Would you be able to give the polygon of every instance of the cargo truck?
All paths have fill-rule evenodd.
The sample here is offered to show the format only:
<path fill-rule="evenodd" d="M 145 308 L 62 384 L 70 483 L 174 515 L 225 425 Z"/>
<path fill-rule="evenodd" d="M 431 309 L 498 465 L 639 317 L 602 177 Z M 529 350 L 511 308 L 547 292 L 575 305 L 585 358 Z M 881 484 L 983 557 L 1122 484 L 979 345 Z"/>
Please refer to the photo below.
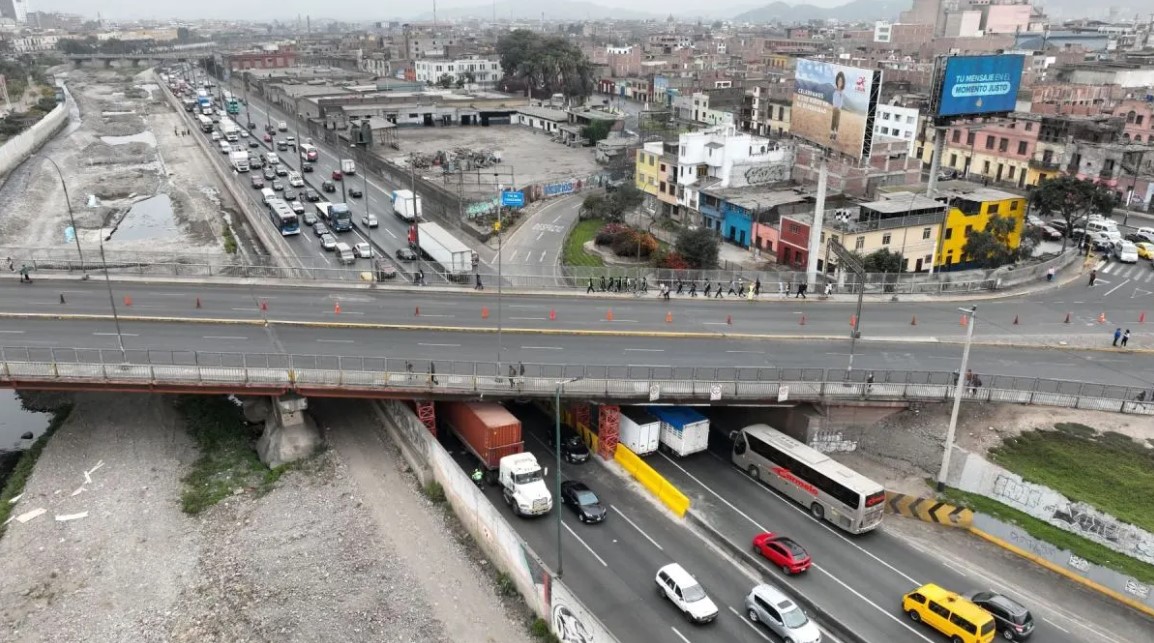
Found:
<path fill-rule="evenodd" d="M 229 156 L 232 167 L 238 172 L 248 172 L 250 169 L 249 156 L 246 151 L 240 150 L 242 151 L 231 151 Z"/>
<path fill-rule="evenodd" d="M 438 224 L 431 222 L 421 222 L 410 227 L 409 242 L 443 268 L 448 276 L 459 278 L 466 277 L 472 272 L 474 265 L 474 254 L 472 250 Z"/>
<path fill-rule="evenodd" d="M 413 192 L 409 190 L 394 190 L 391 195 L 392 206 L 395 215 L 406 221 L 414 222 L 422 216 L 421 199 L 415 196 Z"/>
<path fill-rule="evenodd" d="M 709 420 L 697 411 L 687 407 L 672 407 L 652 406 L 647 409 L 661 421 L 661 432 L 660 443 L 670 452 L 681 457 L 707 450 L 708 445 Z"/>
<path fill-rule="evenodd" d="M 545 470 L 541 468 L 533 454 L 524 452 L 520 421 L 502 406 L 495 403 L 465 402 L 449 402 L 438 405 L 438 417 L 491 474 L 496 471 L 504 500 L 517 516 L 530 516 L 548 513 L 552 509 L 553 501 L 544 481 Z"/>
<path fill-rule="evenodd" d="M 219 127 L 222 135 L 227 142 L 237 142 L 239 134 L 238 126 L 229 118 L 225 118 L 220 121 Z"/>
<path fill-rule="evenodd" d="M 621 407 L 619 425 L 619 442 L 627 447 L 634 453 L 640 456 L 650 455 L 658 450 L 661 432 L 661 421 L 653 415 L 644 407 Z"/>
<path fill-rule="evenodd" d="M 356 172 L 356 167 L 354 159 L 341 159 L 341 169 L 343 174 L 348 175 L 354 175 Z"/>

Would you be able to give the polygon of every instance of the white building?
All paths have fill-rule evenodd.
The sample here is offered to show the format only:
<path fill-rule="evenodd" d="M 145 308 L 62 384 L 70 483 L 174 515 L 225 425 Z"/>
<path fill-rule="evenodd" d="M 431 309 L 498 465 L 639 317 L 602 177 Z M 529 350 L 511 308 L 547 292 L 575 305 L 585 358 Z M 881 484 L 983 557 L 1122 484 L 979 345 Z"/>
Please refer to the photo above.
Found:
<path fill-rule="evenodd" d="M 875 141 L 877 136 L 900 139 L 905 141 L 908 155 L 914 155 L 914 142 L 917 135 L 919 122 L 919 110 L 891 105 L 878 104 L 874 124 Z"/>
<path fill-rule="evenodd" d="M 22 25 L 27 23 L 27 18 L 28 8 L 25 0 L 0 0 L 0 16 L 13 20 L 17 24 Z"/>
<path fill-rule="evenodd" d="M 884 21 L 875 21 L 874 36 L 874 42 L 881 43 L 889 43 L 892 39 L 892 23 Z"/>
<path fill-rule="evenodd" d="M 50 51 L 55 49 L 59 38 L 57 35 L 27 35 L 22 37 L 16 37 L 10 40 L 13 51 L 20 53 Z"/>
<path fill-rule="evenodd" d="M 462 83 L 465 88 L 473 89 L 480 88 L 492 88 L 504 76 L 498 61 L 475 57 L 464 59 L 453 60 L 439 59 L 420 59 L 415 61 L 415 76 L 417 81 L 429 84 L 438 84 L 443 77 L 448 76 L 455 85 Z"/>
<path fill-rule="evenodd" d="M 789 180 L 793 156 L 793 148 L 765 138 L 739 132 L 732 125 L 679 135 L 676 175 L 678 188 L 678 204 L 697 212 L 699 190 L 703 187 L 727 188 Z M 720 230 L 721 220 L 707 220 L 706 223 Z"/>
<path fill-rule="evenodd" d="M 710 96 L 706 93 L 696 92 L 688 95 L 679 95 L 674 98 L 672 107 L 677 118 L 704 124 L 711 127 L 716 126 L 735 125 L 735 117 L 733 113 L 728 111 L 710 108 Z"/>

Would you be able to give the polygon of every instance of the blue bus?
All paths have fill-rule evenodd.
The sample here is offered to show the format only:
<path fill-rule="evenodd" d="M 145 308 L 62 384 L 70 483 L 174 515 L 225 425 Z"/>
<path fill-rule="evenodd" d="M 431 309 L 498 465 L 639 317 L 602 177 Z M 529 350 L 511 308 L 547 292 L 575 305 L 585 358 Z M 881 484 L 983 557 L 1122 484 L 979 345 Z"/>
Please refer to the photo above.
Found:
<path fill-rule="evenodd" d="M 283 199 L 277 198 L 270 198 L 267 203 L 270 219 L 275 227 L 279 230 L 282 236 L 288 236 L 300 234 L 300 228 L 299 217 Z"/>

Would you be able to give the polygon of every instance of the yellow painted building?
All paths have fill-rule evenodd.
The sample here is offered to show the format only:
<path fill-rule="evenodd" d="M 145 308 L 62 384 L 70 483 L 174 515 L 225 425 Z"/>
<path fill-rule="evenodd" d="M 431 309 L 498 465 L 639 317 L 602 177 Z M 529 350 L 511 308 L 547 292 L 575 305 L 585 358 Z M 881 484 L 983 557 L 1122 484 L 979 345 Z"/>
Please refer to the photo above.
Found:
<path fill-rule="evenodd" d="M 638 151 L 635 163 L 635 187 L 649 196 L 657 197 L 660 180 L 660 160 L 663 146 L 661 142 L 646 143 L 643 149 Z"/>
<path fill-rule="evenodd" d="M 1016 224 L 1008 239 L 1011 249 L 1019 247 L 1027 209 L 1027 199 L 1022 196 L 986 187 L 975 186 L 971 189 L 945 190 L 939 191 L 939 197 L 946 197 L 950 205 L 941 236 L 938 241 L 935 265 L 947 269 L 953 265 L 965 263 L 964 250 L 968 232 L 984 230 L 992 216 L 1011 217 Z"/>

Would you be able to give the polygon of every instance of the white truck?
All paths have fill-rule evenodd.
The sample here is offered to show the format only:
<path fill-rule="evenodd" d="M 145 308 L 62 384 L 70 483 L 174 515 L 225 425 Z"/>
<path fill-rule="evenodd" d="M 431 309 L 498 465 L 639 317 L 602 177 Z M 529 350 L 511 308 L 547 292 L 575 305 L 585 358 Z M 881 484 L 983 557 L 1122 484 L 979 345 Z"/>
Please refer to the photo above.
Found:
<path fill-rule="evenodd" d="M 545 471 L 541 468 L 533 454 L 528 451 L 502 457 L 499 462 L 499 482 L 504 500 L 517 516 L 535 516 L 548 513 L 552 509 L 553 499 L 544 481 Z"/>
<path fill-rule="evenodd" d="M 225 118 L 221 120 L 219 125 L 221 133 L 225 140 L 229 142 L 237 142 L 239 137 L 239 129 L 235 122 L 228 118 Z"/>
<path fill-rule="evenodd" d="M 638 456 L 643 456 L 651 454 L 657 451 L 659 445 L 661 432 L 661 421 L 644 407 L 621 407 L 619 418 L 619 442 L 627 447 Z"/>
<path fill-rule="evenodd" d="M 348 175 L 355 175 L 356 171 L 356 167 L 354 159 L 341 159 L 341 170 L 343 174 Z"/>
<path fill-rule="evenodd" d="M 681 457 L 704 451 L 708 448 L 708 441 L 710 426 L 709 419 L 690 407 L 674 407 L 652 406 L 647 410 L 661 420 L 661 433 L 660 442 L 669 452 Z"/>
<path fill-rule="evenodd" d="M 412 222 L 418 219 L 422 216 L 422 210 L 421 199 L 409 190 L 394 190 L 391 195 L 392 206 L 395 215 L 406 221 Z"/>
<path fill-rule="evenodd" d="M 247 152 L 243 150 L 240 151 L 232 150 L 229 155 L 230 165 L 238 172 L 248 172 L 250 169 L 249 157 Z"/>
<path fill-rule="evenodd" d="M 443 268 L 450 277 L 463 277 L 469 275 L 473 269 L 473 260 L 474 254 L 471 249 L 438 224 L 431 222 L 417 223 L 417 244 L 420 250 Z"/>

